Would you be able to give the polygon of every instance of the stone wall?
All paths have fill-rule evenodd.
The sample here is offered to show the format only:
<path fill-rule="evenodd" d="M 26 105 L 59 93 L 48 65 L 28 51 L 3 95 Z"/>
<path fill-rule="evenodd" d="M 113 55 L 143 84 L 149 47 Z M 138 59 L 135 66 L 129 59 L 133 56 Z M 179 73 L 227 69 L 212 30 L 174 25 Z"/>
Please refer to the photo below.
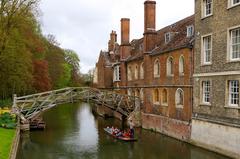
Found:
<path fill-rule="evenodd" d="M 225 125 L 207 122 L 205 121 L 197 120 L 193 119 L 192 121 L 192 125 L 191 142 L 194 144 L 213 151 L 229 156 L 236 158 L 240 158 L 240 130 L 239 128 Z"/>

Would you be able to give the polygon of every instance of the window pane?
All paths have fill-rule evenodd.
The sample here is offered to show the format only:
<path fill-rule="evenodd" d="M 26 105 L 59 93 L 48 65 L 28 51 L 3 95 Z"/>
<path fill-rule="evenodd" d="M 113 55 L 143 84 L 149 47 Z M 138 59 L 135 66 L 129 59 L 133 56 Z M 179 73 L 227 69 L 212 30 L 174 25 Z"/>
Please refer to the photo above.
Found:
<path fill-rule="evenodd" d="M 231 105 L 239 105 L 239 81 L 235 80 L 231 81 L 229 81 L 229 96 L 230 100 L 229 100 Z"/>
<path fill-rule="evenodd" d="M 240 57 L 240 28 L 238 28 L 231 31 L 231 55 L 232 59 L 239 59 Z"/>
<path fill-rule="evenodd" d="M 203 47 L 204 51 L 204 63 L 208 63 L 211 62 L 211 58 L 212 48 L 211 40 L 211 36 L 206 36 L 208 37 L 204 37 L 203 40 L 203 45 L 204 49 Z"/>
<path fill-rule="evenodd" d="M 212 14 L 212 0 L 205 0 L 205 16 Z"/>
<path fill-rule="evenodd" d="M 235 4 L 240 3 L 240 0 L 233 0 L 233 4 Z"/>
<path fill-rule="evenodd" d="M 210 81 L 203 81 L 202 89 L 203 91 L 202 96 L 203 94 L 203 98 L 202 98 L 204 103 L 210 103 L 210 90 L 211 84 L 210 86 Z"/>

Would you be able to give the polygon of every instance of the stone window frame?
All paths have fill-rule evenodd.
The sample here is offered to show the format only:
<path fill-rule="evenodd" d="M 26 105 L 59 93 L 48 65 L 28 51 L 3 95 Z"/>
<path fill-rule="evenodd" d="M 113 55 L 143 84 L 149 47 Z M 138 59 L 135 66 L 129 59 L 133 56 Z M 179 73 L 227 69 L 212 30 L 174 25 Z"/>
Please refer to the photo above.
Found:
<path fill-rule="evenodd" d="M 128 96 L 132 96 L 133 91 L 130 87 L 128 90 L 127 88 L 127 94 Z"/>
<path fill-rule="evenodd" d="M 134 73 L 134 78 L 136 81 L 139 77 L 138 78 L 139 74 L 139 69 L 138 64 L 135 64 L 135 66 L 134 70 L 135 68 Z"/>
<path fill-rule="evenodd" d="M 168 77 L 173 77 L 174 75 L 174 58 L 171 56 L 170 55 L 167 59 L 166 66 L 166 72 Z M 171 59 L 172 63 L 170 65 L 170 61 Z M 170 68 L 171 66 L 171 70 Z"/>
<path fill-rule="evenodd" d="M 144 79 L 144 62 L 142 62 L 140 66 L 140 79 Z"/>
<path fill-rule="evenodd" d="M 213 38 L 212 33 L 208 33 L 210 34 L 206 34 L 202 36 L 201 37 L 201 65 L 203 66 L 208 65 L 212 65 L 212 60 L 213 46 Z M 211 37 L 211 49 L 210 58 L 210 62 L 206 62 L 205 59 L 205 47 L 204 38 L 206 38 L 207 37 Z"/>
<path fill-rule="evenodd" d="M 114 72 L 113 76 L 113 80 L 114 82 L 118 82 L 122 80 L 121 79 L 120 66 L 118 65 L 114 67 L 114 71 L 112 72 Z"/>
<path fill-rule="evenodd" d="M 127 67 L 127 73 L 128 81 L 132 81 L 133 79 L 132 73 L 133 75 L 132 66 L 130 65 L 128 66 Z"/>
<path fill-rule="evenodd" d="M 194 25 L 191 25 L 187 26 L 187 37 L 192 37 L 194 34 Z"/>
<path fill-rule="evenodd" d="M 154 78 L 159 78 L 160 76 L 160 74 L 161 70 L 160 72 L 161 68 L 161 64 L 159 58 L 157 58 L 156 60 L 155 58 L 153 69 Z"/>
<path fill-rule="evenodd" d="M 154 88 L 153 91 L 153 104 L 156 105 L 160 105 L 160 90 L 158 88 Z"/>
<path fill-rule="evenodd" d="M 232 8 L 240 5 L 240 1 L 235 4 L 234 5 L 234 0 L 228 0 L 228 9 L 231 9 Z"/>
<path fill-rule="evenodd" d="M 185 68 L 185 60 L 183 55 L 182 54 L 179 58 L 179 74 L 180 76 L 184 76 Z"/>
<path fill-rule="evenodd" d="M 205 78 L 207 79 L 204 79 L 200 80 L 200 86 L 199 84 L 200 88 L 200 105 L 205 106 L 211 106 L 212 105 L 211 101 L 212 103 L 212 94 L 213 96 L 212 92 L 213 88 L 212 82 L 213 83 L 211 79 Z M 210 82 L 210 86 L 209 99 L 210 101 L 209 102 L 205 102 L 204 99 L 203 86 L 203 82 L 205 82 L 208 81 Z"/>
<path fill-rule="evenodd" d="M 238 97 L 238 104 L 231 104 L 230 101 L 230 92 L 229 88 L 230 84 L 229 86 L 230 81 L 238 81 L 238 88 L 239 90 L 237 91 L 240 91 L 240 79 L 239 77 L 237 78 L 230 78 L 226 79 L 225 86 L 226 84 L 225 91 L 225 108 L 238 109 L 240 109 L 240 92 L 238 92 L 239 96 Z"/>
<path fill-rule="evenodd" d="M 175 93 L 175 104 L 176 108 L 178 108 L 183 109 L 184 107 L 184 92 L 182 88 L 178 88 Z M 178 96 L 179 94 L 177 93 L 183 92 L 182 93 L 182 102 L 179 102 L 183 104 L 178 104 L 177 102 Z"/>
<path fill-rule="evenodd" d="M 140 97 L 140 90 L 139 89 L 135 89 L 134 94 L 135 97 Z"/>
<path fill-rule="evenodd" d="M 140 98 L 143 102 L 144 98 L 144 88 L 141 88 L 140 91 Z"/>
<path fill-rule="evenodd" d="M 240 30 L 240 25 L 236 26 L 234 26 L 227 29 L 227 62 L 239 62 L 240 60 L 240 58 L 234 59 L 232 59 L 232 55 L 230 54 L 232 54 L 231 49 L 231 31 L 239 28 Z"/>
<path fill-rule="evenodd" d="M 214 0 L 210 0 L 212 1 L 211 4 L 211 13 L 210 14 L 206 14 L 206 9 L 207 5 L 206 7 L 206 1 L 209 1 L 207 0 L 201 0 L 201 13 L 202 19 L 204 19 L 213 15 L 213 6 L 214 2 L 213 4 Z"/>
<path fill-rule="evenodd" d="M 161 94 L 161 104 L 162 106 L 166 106 L 167 108 L 168 104 L 168 90 L 169 89 L 166 88 L 162 89 Z M 165 103 L 164 98 L 166 98 L 166 102 Z M 167 97 L 164 96 L 165 94 L 166 96 Z M 165 93 L 166 90 L 166 95 Z"/>

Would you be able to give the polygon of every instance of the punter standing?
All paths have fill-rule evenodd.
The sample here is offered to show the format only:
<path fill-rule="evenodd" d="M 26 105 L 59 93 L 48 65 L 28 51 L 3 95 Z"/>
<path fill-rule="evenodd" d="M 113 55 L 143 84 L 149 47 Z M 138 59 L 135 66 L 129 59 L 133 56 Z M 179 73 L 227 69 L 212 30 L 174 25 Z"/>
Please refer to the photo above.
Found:
<path fill-rule="evenodd" d="M 132 120 L 129 121 L 130 131 L 130 137 L 133 138 L 134 138 L 134 124 Z"/>

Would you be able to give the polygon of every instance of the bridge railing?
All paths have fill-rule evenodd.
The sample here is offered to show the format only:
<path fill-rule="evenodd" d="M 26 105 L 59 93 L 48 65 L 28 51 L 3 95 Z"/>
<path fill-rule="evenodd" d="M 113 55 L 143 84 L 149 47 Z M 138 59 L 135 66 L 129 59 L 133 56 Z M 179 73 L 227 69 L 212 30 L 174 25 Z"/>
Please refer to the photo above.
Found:
<path fill-rule="evenodd" d="M 94 88 L 82 87 L 70 87 L 62 89 L 56 90 L 40 93 L 24 96 L 20 97 L 14 96 L 13 112 L 19 116 L 23 120 L 30 120 L 42 113 L 44 111 L 53 107 L 57 105 L 71 102 L 75 102 L 80 100 L 87 101 L 92 101 L 99 105 L 103 105 L 108 107 L 128 116 L 136 107 L 136 106 L 140 107 L 140 104 L 136 104 L 136 101 L 140 101 L 140 98 L 123 94 L 119 94 L 112 91 L 107 91 L 99 90 Z"/>

